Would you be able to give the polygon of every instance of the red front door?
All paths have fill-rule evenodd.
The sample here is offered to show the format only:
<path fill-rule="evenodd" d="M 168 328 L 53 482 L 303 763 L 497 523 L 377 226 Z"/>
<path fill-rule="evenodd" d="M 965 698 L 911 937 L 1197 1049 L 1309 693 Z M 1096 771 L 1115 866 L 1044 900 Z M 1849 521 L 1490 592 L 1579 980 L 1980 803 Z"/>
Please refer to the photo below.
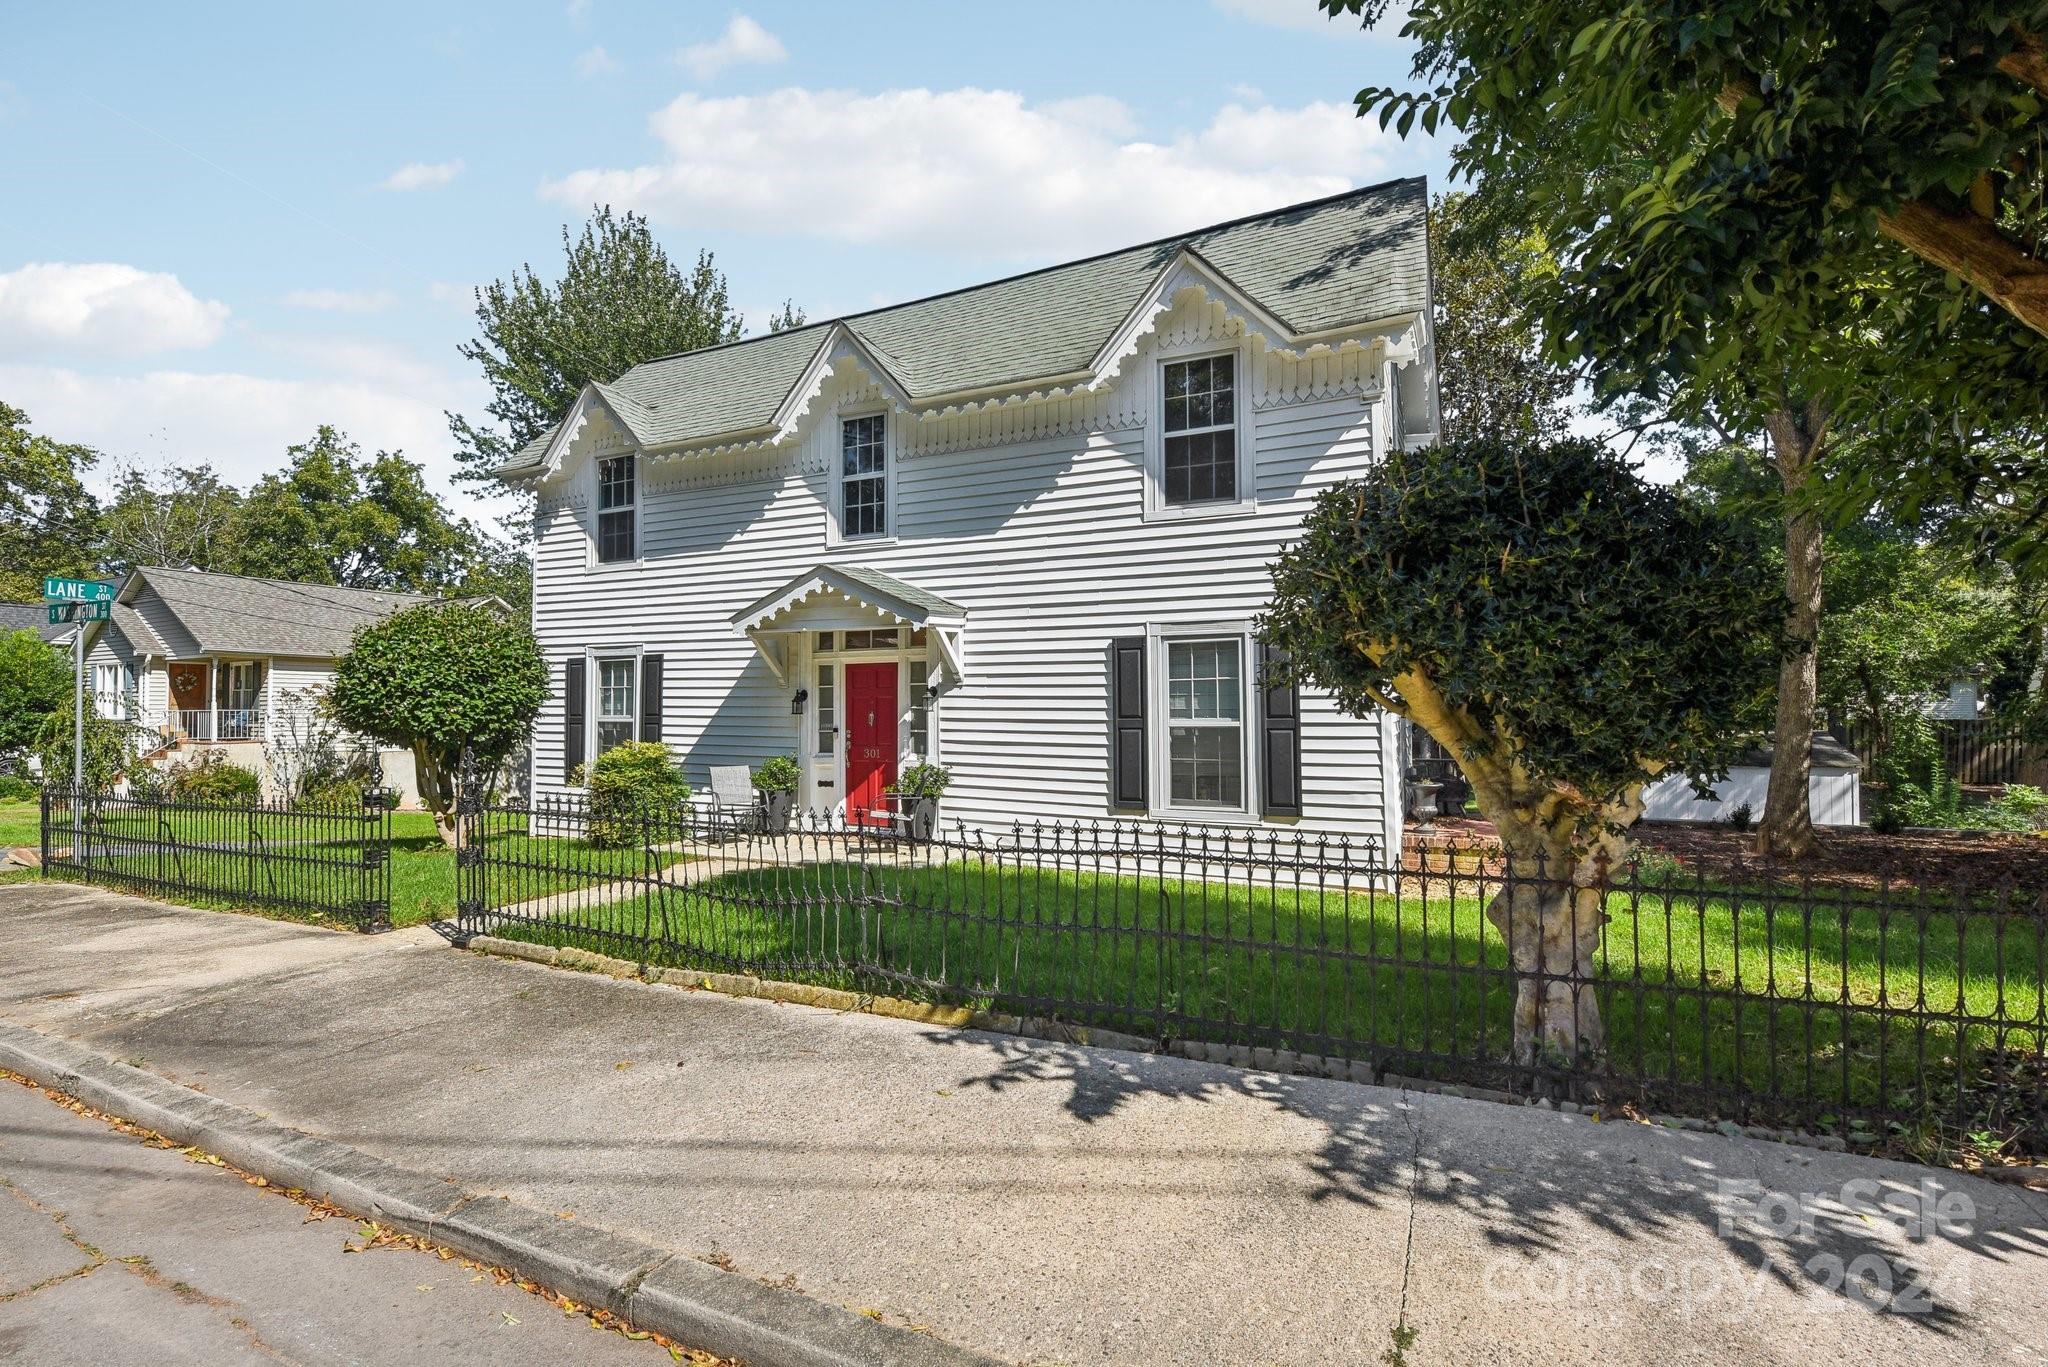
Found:
<path fill-rule="evenodd" d="M 882 818 L 867 815 L 884 809 L 884 790 L 896 780 L 898 755 L 898 710 L 897 665 L 893 663 L 850 663 L 845 666 L 847 723 L 847 814 L 850 821 L 879 823 Z"/>

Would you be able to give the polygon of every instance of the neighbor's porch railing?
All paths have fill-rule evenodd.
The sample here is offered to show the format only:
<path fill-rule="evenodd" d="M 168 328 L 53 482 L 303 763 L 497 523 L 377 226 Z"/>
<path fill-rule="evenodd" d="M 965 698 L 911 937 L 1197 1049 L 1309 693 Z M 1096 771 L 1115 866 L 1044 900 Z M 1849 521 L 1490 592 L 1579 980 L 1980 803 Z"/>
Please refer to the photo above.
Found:
<path fill-rule="evenodd" d="M 187 709 L 171 709 L 147 716 L 142 723 L 146 729 L 170 739 L 205 742 L 261 741 L 265 738 L 266 716 L 261 706 Z"/>

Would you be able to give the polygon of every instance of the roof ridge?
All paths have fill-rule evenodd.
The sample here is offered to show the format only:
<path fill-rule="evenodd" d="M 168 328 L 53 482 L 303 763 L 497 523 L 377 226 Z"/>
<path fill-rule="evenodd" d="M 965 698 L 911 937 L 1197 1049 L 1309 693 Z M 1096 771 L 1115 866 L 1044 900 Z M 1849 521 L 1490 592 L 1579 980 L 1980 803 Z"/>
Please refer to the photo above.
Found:
<path fill-rule="evenodd" d="M 800 332 L 836 325 L 850 325 L 853 321 L 1078 266 L 1173 243 L 1184 243 L 1211 233 L 1299 211 L 1319 208 L 1347 199 L 1382 192 L 1408 183 L 1427 184 L 1424 176 L 1399 177 L 1245 215 L 1145 241 L 1094 253 L 873 308 L 804 323 L 800 326 L 666 354 L 639 361 L 606 384 L 615 384 L 640 368 L 675 359 L 737 348 Z"/>
<path fill-rule="evenodd" d="M 131 572 L 140 574 L 163 573 L 198 576 L 211 579 L 226 579 L 296 588 L 326 590 L 351 594 L 375 594 L 390 597 L 414 597 L 430 599 L 435 596 L 410 590 L 374 588 L 303 581 L 271 576 L 248 575 L 231 572 L 201 570 L 196 568 L 158 565 L 154 566 L 138 566 Z"/>

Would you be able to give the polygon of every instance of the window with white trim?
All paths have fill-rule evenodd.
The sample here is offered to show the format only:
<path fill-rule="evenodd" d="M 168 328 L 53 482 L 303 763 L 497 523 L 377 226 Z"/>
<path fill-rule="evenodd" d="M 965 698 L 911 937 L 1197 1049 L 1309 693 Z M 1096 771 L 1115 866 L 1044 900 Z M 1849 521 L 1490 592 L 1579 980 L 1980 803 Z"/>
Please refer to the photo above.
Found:
<path fill-rule="evenodd" d="M 636 559 L 637 485 L 634 456 L 625 455 L 600 460 L 597 464 L 597 524 L 596 557 L 599 563 L 629 562 Z"/>
<path fill-rule="evenodd" d="M 596 660 L 595 677 L 596 700 L 594 753 L 600 755 L 617 746 L 635 741 L 637 733 L 637 688 L 638 660 L 631 657 Z"/>
<path fill-rule="evenodd" d="M 131 667 L 117 663 L 96 663 L 93 667 L 93 700 L 95 711 L 103 717 L 119 720 L 127 718 L 129 697 L 133 690 L 133 676 Z"/>
<path fill-rule="evenodd" d="M 835 665 L 821 664 L 817 666 L 816 749 L 819 754 L 831 754 L 836 744 L 836 706 Z"/>
<path fill-rule="evenodd" d="M 1245 805 L 1244 768 L 1244 679 L 1242 638 L 1166 640 L 1166 755 L 1169 805 L 1173 806 L 1242 810 Z"/>
<path fill-rule="evenodd" d="M 930 709 L 928 660 L 913 657 L 907 663 L 907 686 L 909 694 L 909 750 L 921 760 L 930 760 Z"/>
<path fill-rule="evenodd" d="M 878 414 L 842 420 L 841 502 L 840 535 L 846 539 L 887 535 L 887 481 L 884 415 Z"/>
<path fill-rule="evenodd" d="M 1159 499 L 1164 507 L 1235 502 L 1239 497 L 1234 354 L 1225 354 L 1192 360 L 1167 362 L 1162 366 L 1164 400 Z"/>

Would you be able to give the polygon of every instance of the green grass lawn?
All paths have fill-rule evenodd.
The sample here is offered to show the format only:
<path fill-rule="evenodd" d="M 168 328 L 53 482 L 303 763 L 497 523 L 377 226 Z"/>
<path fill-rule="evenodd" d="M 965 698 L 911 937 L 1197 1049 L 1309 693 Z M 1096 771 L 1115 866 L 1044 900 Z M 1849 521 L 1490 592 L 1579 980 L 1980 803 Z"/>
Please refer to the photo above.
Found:
<path fill-rule="evenodd" d="M 252 833 L 250 813 L 238 809 L 142 811 L 111 804 L 103 809 L 93 844 L 93 879 L 148 895 L 217 908 L 260 911 L 341 924 L 349 923 L 344 908 L 382 889 L 375 874 L 366 885 L 356 857 L 367 829 L 354 813 L 255 813 Z M 394 928 L 455 916 L 457 888 L 455 855 L 438 836 L 431 814 L 424 812 L 390 813 L 389 912 Z M 599 882 L 620 872 L 644 870 L 648 858 L 642 850 L 597 850 L 582 841 L 531 837 L 517 823 L 489 834 L 494 863 L 512 872 L 533 897 Z M 25 845 L 38 842 L 38 813 L 28 804 Z M 53 846 L 69 846 L 68 830 L 60 822 Z M 0 822 L 11 815 L 0 805 Z"/>
<path fill-rule="evenodd" d="M 39 844 L 40 812 L 38 801 L 0 801 L 0 849 L 22 846 L 34 847 Z"/>
<path fill-rule="evenodd" d="M 1205 1039 L 1387 1060 L 1397 1072 L 1473 1076 L 1470 1061 L 1507 1058 L 1513 985 L 1504 950 L 1470 883 L 1396 895 L 1338 884 L 1324 889 L 1101 876 L 963 861 L 922 869 L 832 864 L 739 871 L 609 905 L 587 905 L 497 933 L 674 965 L 725 969 L 1044 1014 L 1160 1037 Z M 1660 1082 L 1650 1095 L 1675 1109 L 1698 1111 L 1706 1089 L 1738 1088 L 1758 1101 L 1750 1115 L 1847 1126 L 1837 1107 L 1886 1109 L 1955 1098 L 1958 1043 L 2036 1051 L 2048 1020 L 2042 977 L 2048 951 L 2039 919 L 1943 911 L 1923 918 L 1909 908 L 1797 911 L 1791 902 L 1722 894 L 1612 897 L 1600 992 L 1614 1069 Z M 1917 1023 L 1897 1014 L 1906 1008 L 1946 1017 Z M 1805 1094 L 1828 1099 L 1812 1111 L 1793 1104 Z"/>

